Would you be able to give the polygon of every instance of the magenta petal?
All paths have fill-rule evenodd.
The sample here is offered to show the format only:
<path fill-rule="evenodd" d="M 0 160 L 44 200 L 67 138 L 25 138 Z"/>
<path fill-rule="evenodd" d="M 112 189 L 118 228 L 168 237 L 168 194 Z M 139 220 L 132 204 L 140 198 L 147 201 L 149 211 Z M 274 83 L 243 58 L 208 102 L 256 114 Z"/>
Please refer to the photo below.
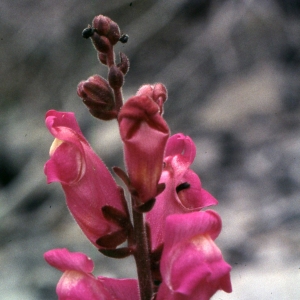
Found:
<path fill-rule="evenodd" d="M 122 201 L 121 195 L 117 185 L 107 168 L 101 160 L 92 149 L 82 134 L 77 123 L 73 113 L 59 112 L 51 110 L 46 115 L 46 123 L 49 130 L 56 139 L 50 150 L 50 158 L 45 165 L 44 171 L 47 176 L 48 183 L 55 181 L 59 181 L 61 183 L 66 196 L 66 202 L 71 213 L 85 234 L 94 245 L 99 248 L 96 241 L 103 236 L 121 230 L 114 222 L 110 222 L 105 219 L 102 212 L 102 207 L 108 205 L 126 214 Z"/>
<path fill-rule="evenodd" d="M 190 164 L 194 161 L 196 154 L 196 147 L 194 143 L 190 137 L 185 135 L 181 133 L 179 133 L 170 137 L 168 140 L 166 147 L 165 157 L 169 156 L 182 155 Z"/>
<path fill-rule="evenodd" d="M 202 185 L 200 179 L 196 173 L 189 169 L 185 173 L 182 177 L 180 181 L 182 182 L 186 182 L 190 184 L 190 187 L 185 189 L 178 193 L 178 196 L 183 206 L 192 211 L 193 210 L 198 209 L 209 206 L 216 205 L 218 204 L 218 201 L 210 194 L 205 190 L 202 187 Z"/>
<path fill-rule="evenodd" d="M 115 279 L 113 278 L 101 277 L 99 275 L 98 280 L 102 282 L 105 287 L 113 298 L 113 299 L 120 300 L 127 299 L 134 300 L 138 300 L 140 299 L 139 292 L 138 283 L 136 279 Z"/>
<path fill-rule="evenodd" d="M 78 252 L 69 252 L 67 248 L 64 248 L 60 249 L 55 249 L 47 251 L 44 255 L 44 259 L 48 262 L 47 263 L 54 267 L 63 272 L 67 270 L 73 270 L 80 271 L 88 273 L 92 272 L 94 268 L 94 264 L 93 262 L 89 257 L 82 253 Z"/>
<path fill-rule="evenodd" d="M 206 211 L 177 215 L 172 215 L 167 218 L 165 229 L 166 233 L 164 249 L 162 255 L 160 267 L 163 283 L 160 288 L 157 296 L 157 300 L 170 299 L 180 299 L 195 300 L 199 299 L 208 300 L 217 290 L 222 289 L 227 292 L 231 292 L 230 273 L 231 268 L 223 259 L 221 252 L 213 240 L 219 235 L 221 228 L 221 220 L 218 214 L 212 211 Z"/>
<path fill-rule="evenodd" d="M 176 243 L 180 243 L 184 240 L 188 240 L 193 238 L 194 236 L 208 234 L 214 241 L 217 237 L 221 231 L 222 226 L 222 222 L 220 217 L 216 211 L 210 210 L 205 211 L 193 212 L 192 213 L 184 214 L 171 215 L 167 217 L 166 221 L 165 230 L 169 233 L 166 238 L 164 247 L 167 249 L 169 247 L 173 247 Z"/>
<path fill-rule="evenodd" d="M 45 118 L 46 122 L 46 126 L 53 136 L 57 136 L 58 135 L 60 130 L 57 129 L 61 126 L 63 126 L 69 128 L 73 131 L 81 135 L 82 135 L 82 133 L 75 118 L 75 114 L 71 112 L 60 112 L 53 110 L 49 110 L 46 114 Z"/>
<path fill-rule="evenodd" d="M 82 174 L 85 167 L 85 161 L 81 151 L 74 144 L 68 143 L 62 143 L 55 151 L 52 156 L 50 160 L 45 164 L 45 168 L 44 170 L 47 175 L 47 183 L 58 182 L 65 184 L 71 184 L 79 180 Z M 65 159 L 68 157 L 68 160 Z"/>
<path fill-rule="evenodd" d="M 153 251 L 160 246 L 164 242 L 165 230 L 165 220 L 167 216 L 173 214 L 177 214 L 187 212 L 187 210 L 180 202 L 178 196 L 176 192 L 176 186 L 175 182 L 172 178 L 172 172 L 163 171 L 160 182 L 166 182 L 166 187 L 164 191 L 156 197 L 156 202 L 153 208 L 146 215 L 146 220 L 150 228 L 151 232 L 151 247 Z"/>
<path fill-rule="evenodd" d="M 103 285 L 101 281 L 100 281 L 90 274 L 78 271 L 70 270 L 64 273 L 60 279 L 57 285 L 56 290 L 59 300 L 117 300 L 112 297 L 107 289 Z"/>

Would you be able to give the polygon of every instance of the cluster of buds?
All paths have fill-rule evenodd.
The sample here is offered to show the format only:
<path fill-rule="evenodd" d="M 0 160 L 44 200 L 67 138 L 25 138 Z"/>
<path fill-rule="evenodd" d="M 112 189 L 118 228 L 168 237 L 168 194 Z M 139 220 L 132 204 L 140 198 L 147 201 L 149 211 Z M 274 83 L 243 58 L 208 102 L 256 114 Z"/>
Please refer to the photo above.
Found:
<path fill-rule="evenodd" d="M 129 61 L 125 54 L 120 54 L 121 62 L 116 65 L 113 47 L 118 41 L 125 42 L 129 36 L 121 36 L 119 26 L 107 17 L 101 15 L 94 18 L 92 25 L 83 31 L 83 36 L 91 39 L 97 51 L 100 61 L 108 67 L 108 81 L 97 74 L 79 83 L 77 92 L 93 116 L 102 120 L 117 119 L 124 150 L 125 171 L 118 167 L 113 168 L 115 174 L 121 178 L 131 197 L 131 201 L 127 201 L 123 187 L 118 186 L 110 172 L 93 150 L 83 135 L 73 113 L 50 110 L 46 115 L 46 126 L 55 139 L 50 149 L 50 158 L 45 165 L 46 182 L 60 182 L 65 193 L 67 205 L 74 218 L 90 242 L 104 255 L 115 258 L 122 258 L 133 255 L 137 266 L 138 279 L 116 279 L 92 275 L 94 264 L 84 253 L 72 253 L 65 249 L 56 249 L 46 252 L 44 256 L 48 263 L 64 273 L 57 286 L 58 299 L 95 300 L 99 299 L 114 300 L 130 299 L 135 300 L 185 300 L 208 299 L 220 289 L 231 293 L 230 271 L 231 267 L 223 259 L 221 252 L 214 242 L 221 230 L 221 218 L 215 211 L 202 209 L 217 204 L 217 200 L 202 187 L 200 179 L 195 172 L 190 169 L 196 155 L 196 148 L 191 138 L 180 133 L 170 136 L 170 130 L 163 116 L 163 107 L 167 97 L 167 91 L 164 85 L 160 83 L 143 85 L 138 91 L 123 104 L 122 88 L 129 65 Z"/>
<path fill-rule="evenodd" d="M 127 42 L 129 36 L 125 35 L 121 35 L 118 24 L 113 21 L 109 18 L 100 14 L 99 16 L 95 17 L 91 26 L 83 30 L 82 34 L 84 38 L 91 38 L 92 41 L 97 51 L 100 62 L 108 66 L 108 81 L 98 75 L 91 76 L 88 80 L 80 82 L 77 89 L 77 94 L 82 98 L 84 103 L 94 117 L 104 120 L 109 120 L 117 118 L 118 113 L 123 103 L 122 94 L 122 87 L 124 83 L 124 77 L 127 73 L 129 69 L 129 60 L 124 53 L 120 53 L 120 62 L 115 65 L 115 56 L 113 47 L 118 41 Z"/>

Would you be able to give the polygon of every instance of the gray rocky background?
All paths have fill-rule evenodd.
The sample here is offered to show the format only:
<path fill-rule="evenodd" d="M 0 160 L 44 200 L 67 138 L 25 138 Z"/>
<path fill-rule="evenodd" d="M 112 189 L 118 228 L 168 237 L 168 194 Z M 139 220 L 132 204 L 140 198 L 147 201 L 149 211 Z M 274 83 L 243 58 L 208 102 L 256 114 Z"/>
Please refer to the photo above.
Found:
<path fill-rule="evenodd" d="M 130 38 L 127 44 L 117 46 L 115 50 L 125 52 L 131 61 L 131 69 L 126 77 L 125 98 L 133 95 L 142 83 L 164 82 L 170 92 L 165 108 L 165 116 L 173 132 L 182 132 L 192 137 L 197 145 L 198 152 L 193 168 L 200 176 L 204 187 L 217 197 L 219 204 L 216 208 L 223 218 L 223 230 L 217 241 L 226 259 L 233 266 L 232 275 L 233 293 L 228 295 L 222 292 L 216 294 L 214 299 L 252 300 L 257 299 L 300 299 L 300 205 L 299 201 L 300 179 L 300 1 L 294 0 L 106 0 L 40 0 L 1 0 L 0 5 L 0 188 L 0 300 L 49 300 L 56 299 L 55 286 L 61 274 L 43 261 L 43 253 L 49 249 L 63 247 L 87 253 L 96 263 L 95 275 L 122 277 L 135 276 L 133 260 L 118 261 L 103 257 L 86 239 L 68 213 L 59 184 L 46 185 L 43 169 L 53 139 L 44 126 L 44 115 L 47 110 L 54 109 L 75 112 L 86 137 L 108 166 L 122 166 L 122 151 L 115 122 L 105 123 L 92 118 L 75 92 L 78 82 L 94 74 L 106 75 L 106 69 L 97 62 L 96 54 L 90 42 L 81 38 L 81 32 L 92 20 L 95 15 L 104 14 L 115 20 Z"/>

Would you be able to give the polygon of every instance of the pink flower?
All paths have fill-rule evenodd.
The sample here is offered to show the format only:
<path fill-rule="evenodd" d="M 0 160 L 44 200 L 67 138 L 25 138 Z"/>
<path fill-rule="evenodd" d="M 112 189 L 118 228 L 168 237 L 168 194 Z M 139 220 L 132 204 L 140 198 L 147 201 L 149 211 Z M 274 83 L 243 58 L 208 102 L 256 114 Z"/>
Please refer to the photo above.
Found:
<path fill-rule="evenodd" d="M 115 239 L 115 245 L 109 245 L 115 247 L 126 239 L 126 235 L 118 225 L 111 221 L 106 220 L 101 209 L 105 206 L 109 206 L 117 210 L 126 216 L 126 210 L 122 203 L 122 197 L 119 189 L 110 173 L 104 164 L 94 152 L 84 137 L 77 123 L 73 113 L 50 110 L 46 115 L 46 124 L 49 130 L 55 139 L 50 149 L 50 158 L 45 165 L 45 172 L 48 183 L 56 181 L 61 183 L 66 196 L 66 202 L 71 213 L 85 234 L 94 245 L 99 248 L 96 242 L 99 238 L 111 234 L 117 234 L 119 239 Z"/>
<path fill-rule="evenodd" d="M 160 114 L 160 107 L 153 99 L 146 95 L 138 95 L 130 98 L 121 109 L 118 118 L 120 128 L 120 132 L 124 145 L 124 153 L 126 166 L 131 184 L 138 196 L 139 203 L 136 203 L 136 206 L 140 206 L 157 195 L 157 186 L 162 170 L 165 147 L 169 134 L 169 129 L 167 124 Z"/>
<path fill-rule="evenodd" d="M 210 210 L 202 212 L 196 212 L 185 214 L 172 215 L 167 218 L 165 228 L 166 232 L 165 237 L 165 242 L 160 265 L 160 268 L 163 281 L 159 288 L 156 300 L 208 300 L 218 290 L 223 290 L 226 292 L 231 292 L 230 272 L 231 268 L 223 259 L 221 252 L 214 242 L 221 230 L 221 220 L 219 216 L 216 212 Z"/>
<path fill-rule="evenodd" d="M 58 283 L 56 290 L 59 300 L 119 300 L 128 299 L 139 300 L 137 280 L 133 279 L 117 279 L 102 277 L 95 277 L 91 274 L 94 268 L 94 262 L 83 253 L 76 252 L 72 253 L 65 249 L 54 249 L 47 252 L 44 255 L 45 260 L 52 266 L 63 272 L 63 274 Z"/>
<path fill-rule="evenodd" d="M 155 204 L 151 211 L 146 214 L 146 219 L 151 231 L 151 246 L 153 250 L 157 249 L 163 243 L 165 234 L 164 226 L 166 217 L 171 214 L 186 213 L 199 210 L 205 207 L 217 204 L 217 200 L 210 194 L 202 188 L 201 182 L 197 174 L 190 169 L 189 168 L 194 160 L 196 153 L 196 148 L 191 138 L 182 134 L 175 134 L 169 138 L 166 147 L 164 162 L 165 165 L 159 183 L 166 183 L 166 188 L 161 194 L 157 196 Z"/>

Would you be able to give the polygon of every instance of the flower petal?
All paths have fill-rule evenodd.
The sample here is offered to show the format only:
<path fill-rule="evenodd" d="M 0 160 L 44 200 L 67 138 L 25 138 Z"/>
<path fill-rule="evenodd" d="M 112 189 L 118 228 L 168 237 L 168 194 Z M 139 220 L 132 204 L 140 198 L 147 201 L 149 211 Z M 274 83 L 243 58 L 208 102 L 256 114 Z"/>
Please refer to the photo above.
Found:
<path fill-rule="evenodd" d="M 185 135 L 181 133 L 179 133 L 170 137 L 168 140 L 166 147 L 165 157 L 170 156 L 180 155 L 184 157 L 190 164 L 194 161 L 196 154 L 196 147 L 194 143 L 190 137 Z"/>
<path fill-rule="evenodd" d="M 118 279 L 103 277 L 99 276 L 98 278 L 103 284 L 109 292 L 113 297 L 115 299 L 120 300 L 127 299 L 134 300 L 138 300 L 140 299 L 139 292 L 138 283 L 136 279 Z"/>
<path fill-rule="evenodd" d="M 88 273 L 92 272 L 94 268 L 94 264 L 93 262 L 89 257 L 82 253 L 78 252 L 69 252 L 67 248 L 64 248 L 60 249 L 55 249 L 47 251 L 44 255 L 44 259 L 48 262 L 47 263 L 54 267 L 63 272 L 67 270 L 73 270 L 80 271 Z"/>
<path fill-rule="evenodd" d="M 111 296 L 109 292 L 102 283 L 102 282 L 97 279 L 91 275 L 79 271 L 69 270 L 64 273 L 60 279 L 57 285 L 56 290 L 59 300 L 104 300 L 102 299 L 109 300 L 117 300 Z"/>

